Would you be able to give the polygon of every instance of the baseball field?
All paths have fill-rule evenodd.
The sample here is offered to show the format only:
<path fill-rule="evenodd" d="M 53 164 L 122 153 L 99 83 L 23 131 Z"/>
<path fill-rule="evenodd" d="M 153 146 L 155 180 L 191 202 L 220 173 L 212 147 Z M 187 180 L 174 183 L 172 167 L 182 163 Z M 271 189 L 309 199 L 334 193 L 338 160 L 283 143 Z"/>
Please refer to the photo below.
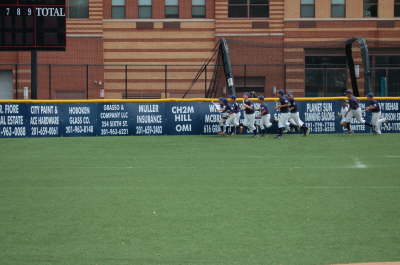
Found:
<path fill-rule="evenodd" d="M 248 136 L 225 137 L 215 136 L 101 137 L 0 139 L 0 264 L 5 265 L 266 265 L 318 265 L 343 263 L 400 261 L 400 134 L 385 134 L 380 136 L 366 135 L 289 135 L 278 141 L 271 136 L 256 138 Z"/>

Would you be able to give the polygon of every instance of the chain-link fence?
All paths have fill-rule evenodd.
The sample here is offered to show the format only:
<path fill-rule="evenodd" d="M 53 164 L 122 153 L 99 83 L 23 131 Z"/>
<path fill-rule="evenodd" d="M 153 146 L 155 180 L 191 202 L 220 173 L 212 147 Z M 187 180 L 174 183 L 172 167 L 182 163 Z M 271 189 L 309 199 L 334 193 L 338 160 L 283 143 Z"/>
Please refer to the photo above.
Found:
<path fill-rule="evenodd" d="M 226 95 L 226 83 L 220 65 L 93 65 L 77 65 L 41 64 L 37 67 L 37 99 L 75 99 L 128 98 L 182 98 L 205 97 L 209 89 L 214 85 L 219 89 L 219 95 Z M 276 89 L 290 90 L 299 96 L 340 96 L 343 90 L 351 88 L 348 71 L 346 65 L 278 64 L 238 64 L 232 66 L 235 83 L 235 90 L 240 95 L 246 92 L 253 92 L 258 95 L 273 96 Z M 8 65 L 4 64 L 0 66 L 0 99 L 31 99 L 31 66 L 22 64 Z M 389 65 L 387 66 L 372 67 L 372 91 L 378 96 L 400 96 L 400 65 Z M 360 68 L 359 87 L 363 88 L 363 70 Z M 366 92 L 361 89 L 361 95 Z"/>

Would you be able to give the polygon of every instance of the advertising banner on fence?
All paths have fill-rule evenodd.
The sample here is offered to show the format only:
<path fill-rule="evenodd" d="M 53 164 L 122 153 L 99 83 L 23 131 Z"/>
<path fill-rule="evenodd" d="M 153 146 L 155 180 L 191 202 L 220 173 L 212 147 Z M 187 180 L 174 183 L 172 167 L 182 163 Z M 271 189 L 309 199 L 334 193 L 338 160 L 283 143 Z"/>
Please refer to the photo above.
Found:
<path fill-rule="evenodd" d="M 157 102 L 135 103 L 131 102 L 115 103 L 105 103 L 101 102 L 95 103 L 86 102 L 72 103 L 0 103 L 0 137 L 59 137 L 82 136 L 117 136 L 140 135 L 187 135 L 216 134 L 220 129 L 219 125 L 220 115 L 216 106 L 210 102 Z M 298 101 L 300 117 L 313 133 L 342 133 L 340 112 L 342 101 Z M 382 124 L 382 133 L 389 132 L 396 133 L 400 132 L 400 123 L 399 100 L 384 100 L 379 102 L 383 117 L 389 122 Z M 267 102 L 272 117 L 273 129 L 269 132 L 274 132 L 277 126 L 276 121 L 280 114 L 274 110 L 276 102 Z M 369 133 L 371 129 L 353 119 L 352 130 L 357 133 Z M 364 119 L 371 120 L 371 114 L 363 111 Z M 365 101 L 360 101 L 361 110 L 365 110 Z"/>

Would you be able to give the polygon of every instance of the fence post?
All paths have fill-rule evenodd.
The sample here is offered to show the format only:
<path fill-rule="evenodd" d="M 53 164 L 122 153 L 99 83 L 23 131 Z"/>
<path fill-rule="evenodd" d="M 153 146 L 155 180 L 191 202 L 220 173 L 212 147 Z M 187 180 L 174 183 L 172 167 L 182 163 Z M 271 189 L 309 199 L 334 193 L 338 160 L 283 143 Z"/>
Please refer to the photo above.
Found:
<path fill-rule="evenodd" d="M 87 63 L 86 68 L 86 98 L 89 99 L 89 66 Z"/>
<path fill-rule="evenodd" d="M 244 64 L 244 87 L 246 91 L 247 89 L 247 66 L 248 65 Z"/>
<path fill-rule="evenodd" d="M 125 65 L 125 99 L 129 98 L 128 97 L 128 65 Z"/>
<path fill-rule="evenodd" d="M 49 99 L 53 98 L 52 97 L 52 96 L 51 89 L 52 91 L 51 84 L 51 78 L 52 80 L 51 71 L 51 64 L 49 64 L 48 67 L 48 71 L 49 71 L 48 75 L 49 83 Z"/>
<path fill-rule="evenodd" d="M 37 50 L 31 50 L 31 99 L 37 99 L 38 95 L 37 94 L 37 66 L 38 68 L 37 61 Z"/>
<path fill-rule="evenodd" d="M 287 89 L 287 85 L 286 76 L 287 68 L 286 63 L 282 66 L 284 66 L 283 69 L 284 73 L 283 71 L 284 85 L 284 90 L 286 94 Z"/>
<path fill-rule="evenodd" d="M 16 99 L 18 99 L 18 64 L 15 64 L 15 78 L 16 94 Z"/>
<path fill-rule="evenodd" d="M 165 89 L 164 94 L 165 92 L 165 98 L 167 98 L 168 82 L 168 77 L 167 73 L 168 71 L 168 67 L 166 64 L 164 68 L 165 74 Z"/>
<path fill-rule="evenodd" d="M 206 97 L 207 89 L 207 65 L 205 65 L 205 84 L 204 97 Z"/>

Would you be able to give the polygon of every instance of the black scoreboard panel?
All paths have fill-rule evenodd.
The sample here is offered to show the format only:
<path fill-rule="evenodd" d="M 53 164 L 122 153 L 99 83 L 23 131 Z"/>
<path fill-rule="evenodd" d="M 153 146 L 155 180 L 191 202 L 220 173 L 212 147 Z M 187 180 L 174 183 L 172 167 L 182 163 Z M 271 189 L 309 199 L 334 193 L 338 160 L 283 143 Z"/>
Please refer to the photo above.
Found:
<path fill-rule="evenodd" d="M 66 41 L 65 0 L 0 0 L 0 50 L 30 50 L 34 49 L 41 50 L 65 50 Z"/>
<path fill-rule="evenodd" d="M 65 4 L 65 0 L 21 0 L 17 1 L 12 1 L 15 2 L 19 2 L 21 4 L 30 4 L 51 5 L 55 4 L 58 5 L 63 5 Z"/>

